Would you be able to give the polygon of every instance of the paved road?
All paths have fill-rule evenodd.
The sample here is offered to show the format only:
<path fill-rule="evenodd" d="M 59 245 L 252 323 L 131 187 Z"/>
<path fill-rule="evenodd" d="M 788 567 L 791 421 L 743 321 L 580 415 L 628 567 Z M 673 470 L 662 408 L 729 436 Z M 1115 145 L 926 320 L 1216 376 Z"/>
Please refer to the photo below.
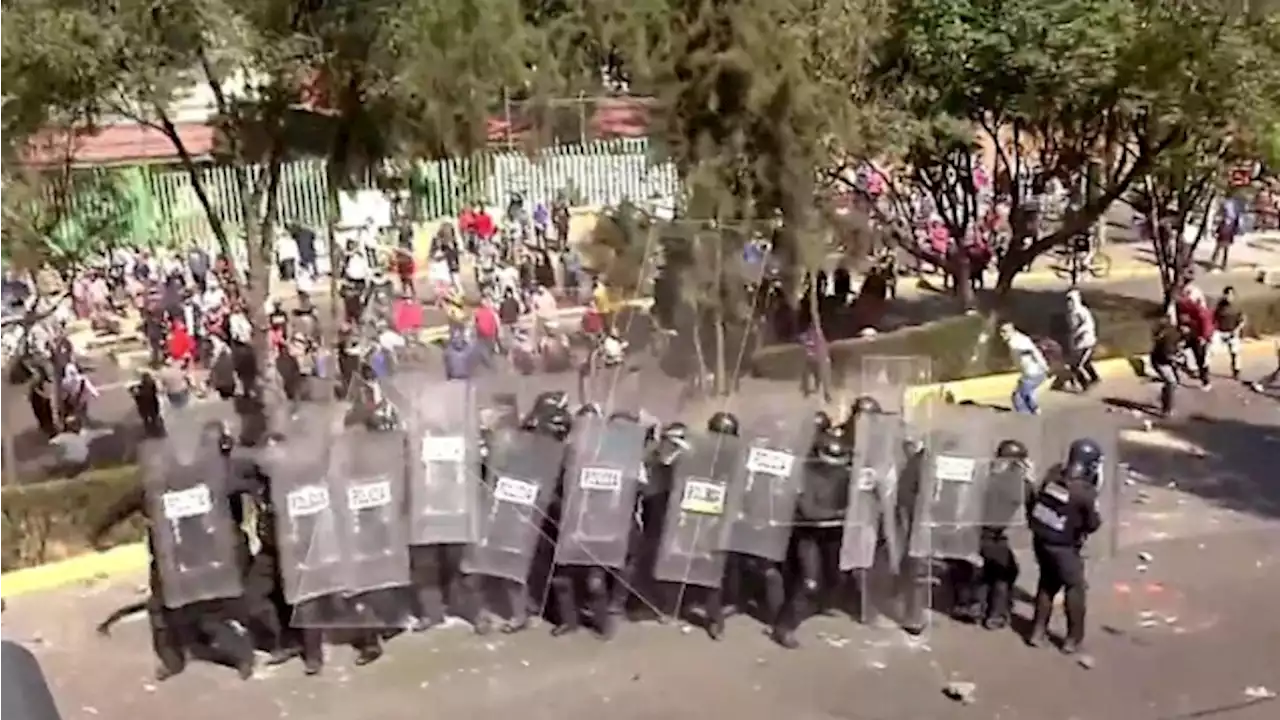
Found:
<path fill-rule="evenodd" d="M 139 577 L 12 600 L 4 617 L 4 635 L 33 645 L 52 681 L 65 719 L 184 716 L 193 720 L 224 720 L 226 717 L 346 720 L 420 718 L 424 711 L 479 719 L 588 720 L 606 714 L 623 720 L 705 716 L 712 713 L 747 720 L 779 718 L 900 719 L 986 717 L 1052 720 L 1057 718 L 1274 718 L 1280 703 L 1250 697 L 1280 690 L 1280 628 L 1274 621 L 1274 598 L 1280 592 L 1280 484 L 1268 480 L 1280 445 L 1280 403 L 1222 381 L 1213 390 L 1186 392 L 1183 418 L 1128 437 L 1127 457 L 1137 469 L 1131 484 L 1124 485 L 1122 551 L 1115 561 L 1093 564 L 1088 649 L 1097 664 L 1090 671 L 1051 650 L 1028 650 L 1010 633 L 987 633 L 940 618 L 924 642 L 908 642 L 896 629 L 861 627 L 844 618 L 814 618 L 801 629 L 805 647 L 792 653 L 773 647 L 755 624 L 741 617 L 730 624 L 729 638 L 717 643 L 674 626 L 627 625 L 610 646 L 585 636 L 551 639 L 544 628 L 517 637 L 475 638 L 460 629 L 394 639 L 384 660 L 368 668 L 353 668 L 348 648 L 330 648 L 330 664 L 322 678 L 304 678 L 297 663 L 265 671 L 247 684 L 236 680 L 232 672 L 205 664 L 157 687 L 151 680 L 145 622 L 123 623 L 109 640 L 92 634 L 92 625 L 104 614 L 137 596 Z M 1051 404 L 1050 415 L 1079 402 L 1147 400 L 1152 389 L 1136 381 L 1108 383 L 1093 401 L 1061 396 Z M 975 682 L 974 704 L 969 708 L 942 697 L 942 685 L 953 680 Z M 1262 364 L 1247 368 L 1251 375 L 1271 368 Z"/>

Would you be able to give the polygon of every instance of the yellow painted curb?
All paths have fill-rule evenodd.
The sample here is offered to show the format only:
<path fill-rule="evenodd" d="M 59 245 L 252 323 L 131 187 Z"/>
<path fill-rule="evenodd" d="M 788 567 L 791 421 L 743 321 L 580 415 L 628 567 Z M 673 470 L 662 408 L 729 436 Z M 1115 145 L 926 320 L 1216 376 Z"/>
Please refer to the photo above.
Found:
<path fill-rule="evenodd" d="M 145 543 L 134 543 L 116 547 L 104 552 L 87 554 L 39 566 L 8 572 L 0 576 L 0 596 L 6 599 L 28 594 L 46 591 L 77 583 L 117 576 L 145 570 L 149 562 L 149 554 Z"/>
<path fill-rule="evenodd" d="M 1010 372 L 913 387 L 909 389 L 904 400 L 910 406 L 918 405 L 928 400 L 951 399 L 955 402 L 1004 400 L 1009 398 L 1020 375 L 1015 372 Z M 1135 357 L 1120 357 L 1102 360 L 1095 363 L 1095 368 L 1104 380 L 1134 375 Z M 1280 335 L 1274 335 L 1245 341 L 1240 348 L 1242 357 L 1273 352 Z M 1053 383 L 1045 382 L 1037 393 L 1045 393 Z"/>

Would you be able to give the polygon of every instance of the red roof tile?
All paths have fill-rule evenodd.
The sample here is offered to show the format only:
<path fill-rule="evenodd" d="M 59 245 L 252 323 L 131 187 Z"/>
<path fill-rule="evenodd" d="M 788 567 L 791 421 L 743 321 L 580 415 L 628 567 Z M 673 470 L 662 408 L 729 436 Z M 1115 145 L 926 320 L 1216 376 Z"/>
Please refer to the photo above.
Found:
<path fill-rule="evenodd" d="M 46 132 L 32 142 L 26 158 L 29 163 L 36 165 L 59 165 L 66 156 L 67 142 L 74 142 L 74 163 L 84 165 L 163 161 L 176 160 L 177 152 L 169 138 L 153 128 L 132 123 L 103 126 L 95 131 L 75 133 L 69 137 L 67 133 L 56 131 Z M 179 135 L 188 152 L 196 158 L 208 155 L 214 146 L 215 129 L 202 123 L 176 123 Z"/>

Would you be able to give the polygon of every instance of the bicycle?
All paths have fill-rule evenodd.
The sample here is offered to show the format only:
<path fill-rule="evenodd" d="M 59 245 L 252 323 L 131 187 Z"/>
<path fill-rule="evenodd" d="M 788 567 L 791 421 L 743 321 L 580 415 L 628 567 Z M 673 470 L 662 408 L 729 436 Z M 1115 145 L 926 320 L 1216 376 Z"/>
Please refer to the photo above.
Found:
<path fill-rule="evenodd" d="M 1083 276 L 1087 276 L 1093 279 L 1104 279 L 1110 275 L 1112 267 L 1112 259 L 1105 253 L 1094 248 L 1086 252 L 1074 250 L 1066 254 L 1065 263 L 1054 264 L 1054 272 L 1059 278 L 1069 279 L 1072 285 L 1077 285 Z"/>

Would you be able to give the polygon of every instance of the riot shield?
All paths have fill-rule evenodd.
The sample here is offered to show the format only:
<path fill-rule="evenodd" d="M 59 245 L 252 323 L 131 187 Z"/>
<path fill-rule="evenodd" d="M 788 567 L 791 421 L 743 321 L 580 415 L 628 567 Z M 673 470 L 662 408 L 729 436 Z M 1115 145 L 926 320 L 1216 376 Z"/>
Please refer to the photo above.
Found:
<path fill-rule="evenodd" d="M 1121 494 L 1127 467 L 1120 456 L 1122 420 L 1100 408 L 1086 407 L 1056 409 L 1044 415 L 1041 427 L 1043 435 L 1041 449 L 1047 470 L 1066 462 L 1068 450 L 1073 441 L 1083 438 L 1090 438 L 1099 444 L 1104 452 L 1097 483 L 1097 508 L 1102 520 L 1102 527 L 1086 542 L 1085 549 L 1091 557 L 1107 559 L 1116 557 L 1120 546 Z"/>
<path fill-rule="evenodd" d="M 487 479 L 482 488 L 477 542 L 467 548 L 461 565 L 463 573 L 499 578 L 525 584 L 536 552 L 544 521 L 564 463 L 564 445 L 553 438 L 513 428 L 499 428 L 490 441 Z"/>
<path fill-rule="evenodd" d="M 283 590 L 286 602 L 295 606 L 322 597 L 342 593 L 347 589 L 349 573 L 341 540 L 337 505 L 340 495 L 335 486 L 336 477 L 330 473 L 330 457 L 335 431 L 334 425 L 341 416 L 339 410 L 326 404 L 304 405 L 281 440 L 263 449 L 258 458 L 271 479 L 271 499 L 275 512 L 276 537 Z"/>
<path fill-rule="evenodd" d="M 877 545 L 882 538 L 889 546 L 889 557 L 895 564 L 900 557 L 896 545 L 898 538 L 896 523 L 897 484 L 904 460 L 903 444 L 905 437 L 901 416 L 885 414 L 862 414 L 856 420 L 853 441 L 853 457 L 847 508 L 841 545 L 840 566 L 842 571 L 870 569 L 875 561 Z"/>
<path fill-rule="evenodd" d="M 987 469 L 995 447 L 990 435 L 992 419 L 996 411 L 979 407 L 951 406 L 936 413 L 924 435 L 926 445 L 908 550 L 911 557 L 962 560 L 979 563 L 979 545 L 986 491 Z"/>
<path fill-rule="evenodd" d="M 866 356 L 861 359 L 858 369 L 857 393 L 875 399 L 885 413 L 902 415 L 907 421 L 914 422 L 913 406 L 908 402 L 907 394 L 910 388 L 932 383 L 932 360 L 926 356 Z"/>
<path fill-rule="evenodd" d="M 571 459 L 566 476 L 555 559 L 556 565 L 584 565 L 620 569 L 626 561 L 645 447 L 645 429 L 640 424 L 623 420 L 606 421 L 599 418 L 582 420 L 575 426 Z"/>
<path fill-rule="evenodd" d="M 745 447 L 738 438 L 724 435 L 706 435 L 691 439 L 690 448 L 677 458 L 661 542 L 653 573 L 656 580 L 718 589 L 723 581 L 731 522 L 728 511 L 740 502 L 732 495 L 740 489 L 734 482 L 744 461 Z"/>
<path fill-rule="evenodd" d="M 475 388 L 470 382 L 446 381 L 419 373 L 400 373 L 390 383 L 389 394 L 409 441 L 408 476 L 409 533 L 411 545 L 467 544 L 476 540 L 480 484 L 479 423 Z"/>
<path fill-rule="evenodd" d="M 793 528 L 796 504 L 803 480 L 803 460 L 813 441 L 813 424 L 806 418 L 779 418 L 748 420 L 745 457 L 736 469 L 735 485 L 741 487 L 741 493 L 730 497 L 736 501 L 730 511 L 731 523 L 727 550 L 775 562 L 784 562 Z"/>
<path fill-rule="evenodd" d="M 197 425 L 199 418 L 182 419 L 172 418 L 168 428 L 168 437 L 147 441 L 141 449 L 146 505 L 152 528 L 155 558 L 162 583 L 163 601 L 166 607 L 175 609 L 200 601 L 240 596 L 243 590 L 238 548 L 240 541 L 229 503 L 227 486 L 229 462 L 218 449 L 221 430 L 216 424 Z"/>
<path fill-rule="evenodd" d="M 400 431 L 371 431 L 356 428 L 347 430 L 334 438 L 329 470 L 335 490 L 341 493 L 337 506 L 342 510 L 337 514 L 344 553 L 348 559 L 348 593 L 362 593 L 409 585 L 408 529 L 404 517 L 407 437 Z"/>
<path fill-rule="evenodd" d="M 335 581 L 332 570 L 337 569 L 339 591 L 326 594 L 314 594 L 311 600 L 296 607 L 292 619 L 293 627 L 386 629 L 405 626 L 410 616 L 409 597 L 400 590 L 410 584 L 407 522 L 405 516 L 406 436 L 400 431 L 374 431 L 354 426 L 333 435 L 328 460 L 328 512 L 316 514 L 330 523 L 315 522 L 305 568 L 319 572 L 316 581 L 304 576 L 301 581 L 305 588 Z M 330 563 L 333 548 L 337 548 L 337 562 Z"/>
<path fill-rule="evenodd" d="M 984 499 L 980 509 L 982 526 L 993 528 L 1023 527 L 1026 523 L 1026 502 L 1040 471 L 1047 466 L 1043 451 L 1043 415 L 1031 415 L 1016 413 L 994 413 L 987 418 L 989 446 L 988 460 L 985 466 Z M 997 455 L 1000 445 L 1007 440 L 1017 441 L 1028 451 L 1026 460 L 1002 458 Z"/>

